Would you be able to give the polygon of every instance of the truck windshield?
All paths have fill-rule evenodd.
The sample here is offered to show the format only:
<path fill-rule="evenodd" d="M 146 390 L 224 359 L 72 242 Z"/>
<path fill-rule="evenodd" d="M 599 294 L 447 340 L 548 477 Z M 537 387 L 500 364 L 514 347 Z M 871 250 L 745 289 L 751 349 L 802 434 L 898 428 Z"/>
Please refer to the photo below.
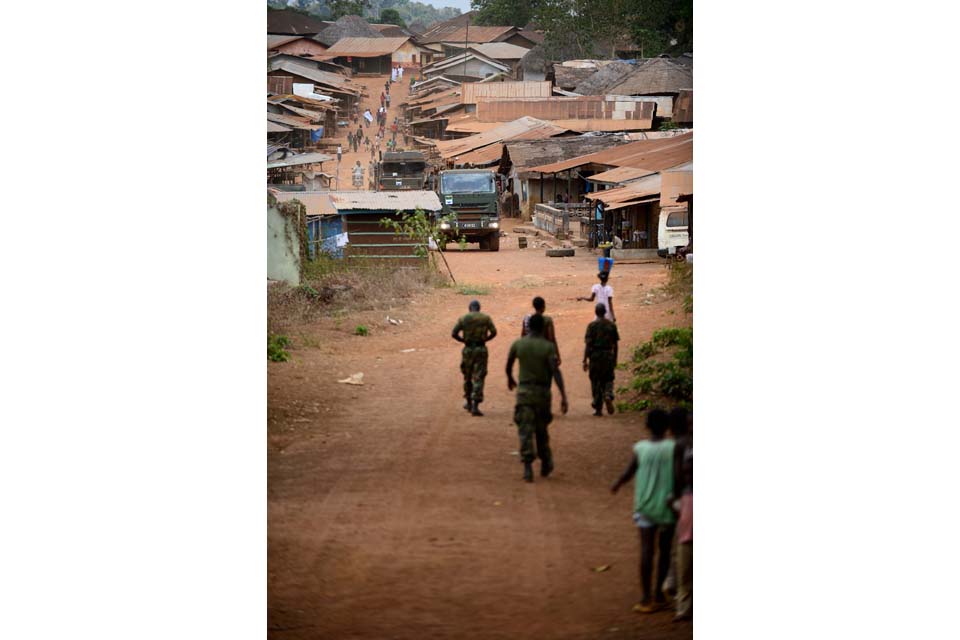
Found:
<path fill-rule="evenodd" d="M 442 179 L 441 191 L 446 194 L 459 193 L 494 193 L 496 192 L 493 174 L 488 172 L 482 173 L 459 173 L 443 174 Z"/>
<path fill-rule="evenodd" d="M 425 169 L 425 164 L 421 162 L 395 163 L 388 163 L 386 162 L 382 164 L 383 175 L 388 177 L 393 175 L 402 176 L 416 176 L 422 174 Z"/>

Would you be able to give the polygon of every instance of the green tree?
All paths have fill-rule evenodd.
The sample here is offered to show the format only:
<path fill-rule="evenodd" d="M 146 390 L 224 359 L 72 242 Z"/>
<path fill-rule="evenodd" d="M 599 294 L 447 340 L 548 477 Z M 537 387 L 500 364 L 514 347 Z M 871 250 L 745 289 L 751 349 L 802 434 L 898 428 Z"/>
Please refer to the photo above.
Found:
<path fill-rule="evenodd" d="M 644 57 L 653 57 L 665 53 L 677 54 L 693 50 L 693 0 L 628 0 L 630 7 L 629 13 L 631 30 L 635 43 L 641 47 Z"/>
<path fill-rule="evenodd" d="M 346 15 L 352 15 L 363 16 L 365 11 L 370 5 L 369 0 L 328 0 L 327 4 L 330 14 L 331 20 L 336 20 Z"/>
<path fill-rule="evenodd" d="M 522 27 L 529 23 L 536 15 L 542 4 L 542 0 L 530 0 L 526 2 L 518 2 L 514 0 L 471 0 L 471 8 L 478 12 L 474 24 L 492 26 L 515 26 Z"/>
<path fill-rule="evenodd" d="M 402 27 L 406 27 L 406 23 L 399 14 L 398 10 L 391 8 L 382 9 L 380 13 L 379 22 L 383 24 L 394 24 Z"/>

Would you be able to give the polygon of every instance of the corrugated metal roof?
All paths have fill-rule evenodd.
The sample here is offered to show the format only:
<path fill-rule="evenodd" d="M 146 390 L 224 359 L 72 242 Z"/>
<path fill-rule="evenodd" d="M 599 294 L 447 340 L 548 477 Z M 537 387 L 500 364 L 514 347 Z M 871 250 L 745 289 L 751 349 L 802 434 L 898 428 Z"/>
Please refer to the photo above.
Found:
<path fill-rule="evenodd" d="M 268 118 L 267 127 L 267 133 L 278 133 L 289 132 L 293 130 L 287 127 L 271 121 Z"/>
<path fill-rule="evenodd" d="M 495 143 L 485 147 L 475 150 L 463 155 L 457 156 L 455 165 L 460 166 L 469 165 L 480 166 L 485 166 L 497 162 L 501 159 L 503 151 L 503 143 Z"/>
<path fill-rule="evenodd" d="M 524 47 L 505 42 L 492 42 L 488 43 L 469 44 L 468 49 L 476 51 L 489 58 L 497 60 L 519 60 L 528 53 L 529 49 Z M 458 45 L 463 49 L 463 42 L 458 42 L 443 43 L 446 45 L 454 47 Z"/>
<path fill-rule="evenodd" d="M 377 57 L 391 54 L 408 41 L 410 37 L 378 38 L 347 37 L 339 40 L 326 51 L 325 55 L 337 57 L 345 56 L 362 57 Z"/>
<path fill-rule="evenodd" d="M 510 141 L 506 143 L 512 169 L 524 178 L 529 167 L 543 164 L 548 161 L 553 162 L 603 150 L 626 143 L 625 136 L 621 135 L 583 135 L 581 136 L 557 137 L 534 141 Z"/>
<path fill-rule="evenodd" d="M 479 43 L 492 42 L 501 38 L 513 30 L 520 31 L 514 26 L 468 26 L 441 24 L 421 35 L 418 39 L 422 44 L 429 44 L 445 42 L 466 42 Z"/>
<path fill-rule="evenodd" d="M 419 208 L 425 211 L 439 211 L 442 207 L 436 193 L 432 191 L 341 191 L 329 193 L 332 204 L 340 212 L 345 212 L 353 210 L 374 211 L 412 211 Z"/>
<path fill-rule="evenodd" d="M 609 205 L 624 203 L 659 194 L 661 189 L 662 178 L 659 173 L 655 173 L 618 188 L 598 191 L 586 194 L 590 200 L 599 200 Z"/>
<path fill-rule="evenodd" d="M 297 116 L 289 116 L 267 112 L 268 121 L 272 121 L 293 128 L 312 131 L 322 128 L 322 125 L 316 125 L 311 123 L 309 119 Z"/>
<path fill-rule="evenodd" d="M 487 97 L 511 98 L 534 97 L 542 97 L 547 98 L 552 95 L 552 83 L 548 81 L 519 81 L 515 82 L 479 83 L 466 82 L 461 86 L 462 102 L 466 104 L 475 104 L 478 98 Z"/>
<path fill-rule="evenodd" d="M 479 134 L 460 139 L 436 142 L 442 158 L 451 158 L 488 145 L 506 140 L 538 139 L 552 137 L 566 132 L 568 130 L 534 118 L 524 117 Z"/>
<path fill-rule="evenodd" d="M 331 192 L 327 191 L 309 191 L 295 192 L 283 191 L 275 189 L 267 189 L 277 200 L 282 202 L 296 199 L 305 205 L 307 216 L 322 215 L 329 215 L 337 213 L 330 199 Z"/>
<path fill-rule="evenodd" d="M 454 75 L 458 75 L 456 73 L 458 65 L 463 65 L 465 61 L 474 60 L 478 60 L 495 69 L 498 69 L 503 72 L 509 71 L 509 66 L 478 52 L 471 50 L 442 59 L 423 68 L 422 72 L 424 75 L 441 74 L 445 71 L 449 71 Z"/>
<path fill-rule="evenodd" d="M 615 184 L 631 181 L 651 174 L 652 172 L 646 169 L 630 167 L 617 167 L 617 168 L 590 176 L 586 179 L 592 182 L 599 182 Z"/>
<path fill-rule="evenodd" d="M 293 41 L 299 40 L 304 38 L 304 36 L 298 35 L 268 35 L 268 50 L 276 48 Z"/>
<path fill-rule="evenodd" d="M 596 164 L 614 166 L 627 166 L 659 171 L 692 160 L 692 148 L 693 136 L 692 132 L 681 136 L 654 140 L 643 140 L 630 143 L 615 148 L 578 157 L 563 161 L 531 168 L 532 171 L 552 173 L 587 164 Z"/>
<path fill-rule="evenodd" d="M 544 120 L 614 120 L 621 121 L 634 120 L 633 128 L 651 129 L 657 103 L 641 97 L 623 96 L 550 96 L 548 97 L 476 97 L 476 112 L 478 121 L 510 121 L 524 115 Z"/>
<path fill-rule="evenodd" d="M 267 65 L 271 71 L 280 70 L 310 79 L 317 83 L 336 88 L 352 93 L 359 93 L 359 89 L 352 87 L 346 77 L 337 74 L 323 71 L 307 62 L 301 63 L 288 59 L 270 58 Z"/>
<path fill-rule="evenodd" d="M 326 162 L 335 159 L 335 156 L 321 153 L 304 153 L 291 156 L 288 156 L 284 159 L 267 164 L 268 169 Z"/>
<path fill-rule="evenodd" d="M 630 95 L 678 93 L 681 89 L 693 87 L 693 76 L 691 68 L 666 58 L 653 58 L 638 66 L 634 71 L 623 78 L 616 84 L 608 88 L 606 92 Z"/>

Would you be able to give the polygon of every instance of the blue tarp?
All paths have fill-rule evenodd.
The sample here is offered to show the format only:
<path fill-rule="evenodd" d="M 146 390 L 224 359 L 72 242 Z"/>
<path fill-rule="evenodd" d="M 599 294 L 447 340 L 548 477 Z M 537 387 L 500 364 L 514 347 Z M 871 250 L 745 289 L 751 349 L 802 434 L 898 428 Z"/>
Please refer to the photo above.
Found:
<path fill-rule="evenodd" d="M 324 129 L 322 126 L 317 129 L 311 132 L 311 142 L 317 142 L 323 137 Z"/>

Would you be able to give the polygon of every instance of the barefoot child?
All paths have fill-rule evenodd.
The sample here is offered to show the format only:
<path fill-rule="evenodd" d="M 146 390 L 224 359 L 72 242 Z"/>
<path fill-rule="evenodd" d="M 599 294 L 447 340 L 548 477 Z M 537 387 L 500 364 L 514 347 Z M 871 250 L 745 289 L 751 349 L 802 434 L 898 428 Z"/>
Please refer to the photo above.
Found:
<path fill-rule="evenodd" d="M 634 445 L 632 459 L 623 474 L 611 487 L 611 492 L 615 494 L 621 486 L 633 478 L 635 483 L 634 510 L 633 519 L 639 531 L 640 545 L 640 576 L 642 599 L 636 610 L 645 613 L 657 611 L 666 605 L 666 599 L 661 588 L 669 568 L 676 516 L 667 503 L 667 497 L 674 492 L 674 441 L 664 438 L 669 422 L 668 414 L 660 409 L 652 409 L 648 415 L 647 426 L 651 435 L 650 440 L 641 440 Z M 652 594 L 651 587 L 655 543 L 658 548 L 657 577 Z"/>

